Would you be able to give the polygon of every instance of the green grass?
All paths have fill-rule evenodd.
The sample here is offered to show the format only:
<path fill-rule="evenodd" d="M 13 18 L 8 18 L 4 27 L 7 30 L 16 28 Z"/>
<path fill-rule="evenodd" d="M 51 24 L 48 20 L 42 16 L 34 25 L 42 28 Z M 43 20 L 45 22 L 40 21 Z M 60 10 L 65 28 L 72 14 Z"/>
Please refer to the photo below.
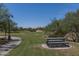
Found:
<path fill-rule="evenodd" d="M 43 36 L 44 36 L 44 33 L 28 32 L 21 32 L 19 33 L 12 33 L 12 35 L 18 36 L 22 38 L 22 43 L 16 48 L 11 51 L 8 55 L 13 56 L 60 56 L 65 55 L 63 56 L 68 55 L 79 55 L 79 44 L 74 43 L 70 43 L 74 46 L 76 46 L 69 49 L 63 50 L 65 49 L 61 50 L 51 50 L 45 49 L 40 47 L 40 44 L 45 43 L 45 40 Z"/>

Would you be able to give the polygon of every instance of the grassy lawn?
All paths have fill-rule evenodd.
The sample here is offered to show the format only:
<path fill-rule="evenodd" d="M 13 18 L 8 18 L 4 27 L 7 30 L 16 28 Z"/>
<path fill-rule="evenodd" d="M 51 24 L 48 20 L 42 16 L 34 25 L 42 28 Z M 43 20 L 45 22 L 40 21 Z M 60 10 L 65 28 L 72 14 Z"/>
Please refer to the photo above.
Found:
<path fill-rule="evenodd" d="M 8 55 L 15 56 L 57 56 L 61 55 L 59 56 L 66 55 L 79 55 L 79 44 L 75 43 L 71 43 L 71 44 L 73 47 L 69 49 L 57 50 L 50 50 L 42 48 L 39 46 L 40 44 L 45 43 L 45 40 L 43 36 L 44 36 L 44 33 L 28 32 L 22 32 L 18 33 L 13 33 L 12 35 L 18 36 L 22 38 L 22 43 L 16 48 L 11 51 Z"/>

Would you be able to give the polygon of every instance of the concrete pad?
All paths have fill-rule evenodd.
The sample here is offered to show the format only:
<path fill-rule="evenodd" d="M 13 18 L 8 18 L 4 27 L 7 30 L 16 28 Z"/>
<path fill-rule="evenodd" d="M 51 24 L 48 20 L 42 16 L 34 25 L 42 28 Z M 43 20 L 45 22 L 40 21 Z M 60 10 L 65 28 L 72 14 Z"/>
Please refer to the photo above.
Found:
<path fill-rule="evenodd" d="M 11 37 L 12 40 L 9 42 L 5 44 L 0 46 L 0 56 L 2 56 L 6 55 L 14 48 L 18 46 L 21 42 L 22 41 L 21 38 L 17 37 Z M 6 36 L 0 36 L 0 38 L 4 38 Z"/>

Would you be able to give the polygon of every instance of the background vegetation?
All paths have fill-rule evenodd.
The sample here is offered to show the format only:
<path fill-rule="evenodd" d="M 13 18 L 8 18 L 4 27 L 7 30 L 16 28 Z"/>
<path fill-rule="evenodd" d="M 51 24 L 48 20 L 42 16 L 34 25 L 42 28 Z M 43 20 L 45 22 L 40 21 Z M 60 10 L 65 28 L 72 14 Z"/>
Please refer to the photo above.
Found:
<path fill-rule="evenodd" d="M 50 50 L 42 48 L 41 45 L 42 44 L 46 43 L 46 41 L 44 37 L 44 35 L 48 33 L 52 35 L 49 36 L 64 36 L 66 33 L 71 32 L 75 32 L 77 35 L 79 32 L 79 10 L 78 10 L 74 12 L 70 12 L 66 13 L 64 18 L 63 19 L 59 19 L 55 18 L 51 21 L 52 22 L 45 27 L 41 28 L 40 27 L 38 28 L 28 28 L 18 27 L 17 25 L 13 20 L 13 16 L 5 6 L 4 4 L 0 4 L 0 36 L 4 35 L 5 33 L 5 37 L 9 29 L 8 25 L 10 25 L 11 29 L 10 27 L 11 35 L 13 36 L 17 36 L 22 38 L 22 43 L 16 48 L 11 51 L 8 55 L 22 56 L 23 54 L 23 56 L 26 55 L 46 55 L 44 56 L 49 55 L 79 55 L 79 44 L 76 43 L 72 44 L 74 43 L 69 43 L 75 47 L 73 47 L 67 50 Z M 0 39 L 0 44 L 2 44 L 7 40 L 4 40 L 4 41 Z M 35 31 L 39 29 L 39 30 L 43 30 L 43 32 L 37 32 Z M 79 42 L 79 39 L 78 40 Z"/>
<path fill-rule="evenodd" d="M 50 24 L 48 24 L 45 28 L 47 33 L 48 32 L 55 32 L 55 31 L 57 32 L 52 35 L 53 36 L 63 36 L 67 33 L 70 32 L 74 32 L 78 35 L 77 36 L 79 35 L 77 34 L 79 31 L 79 10 L 74 11 L 76 12 L 71 12 L 71 11 L 65 14 L 65 17 L 63 19 L 59 19 L 55 18 L 52 20 Z M 51 34 L 50 33 L 50 35 L 51 35 Z M 78 40 L 79 40 L 79 39 L 78 38 Z"/>

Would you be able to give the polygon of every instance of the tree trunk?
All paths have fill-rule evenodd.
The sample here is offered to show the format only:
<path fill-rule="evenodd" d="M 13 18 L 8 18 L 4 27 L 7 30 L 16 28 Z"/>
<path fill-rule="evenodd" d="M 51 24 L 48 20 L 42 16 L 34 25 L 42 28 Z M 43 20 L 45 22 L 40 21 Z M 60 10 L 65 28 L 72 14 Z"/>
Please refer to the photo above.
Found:
<path fill-rule="evenodd" d="M 10 21 L 8 19 L 8 40 L 11 40 L 10 29 Z"/>
<path fill-rule="evenodd" d="M 5 31 L 5 40 L 6 38 L 6 29 Z"/>
<path fill-rule="evenodd" d="M 76 42 L 79 42 L 79 36 L 78 29 L 77 25 L 74 25 L 75 31 L 74 32 L 76 33 L 77 39 L 76 37 Z"/>

